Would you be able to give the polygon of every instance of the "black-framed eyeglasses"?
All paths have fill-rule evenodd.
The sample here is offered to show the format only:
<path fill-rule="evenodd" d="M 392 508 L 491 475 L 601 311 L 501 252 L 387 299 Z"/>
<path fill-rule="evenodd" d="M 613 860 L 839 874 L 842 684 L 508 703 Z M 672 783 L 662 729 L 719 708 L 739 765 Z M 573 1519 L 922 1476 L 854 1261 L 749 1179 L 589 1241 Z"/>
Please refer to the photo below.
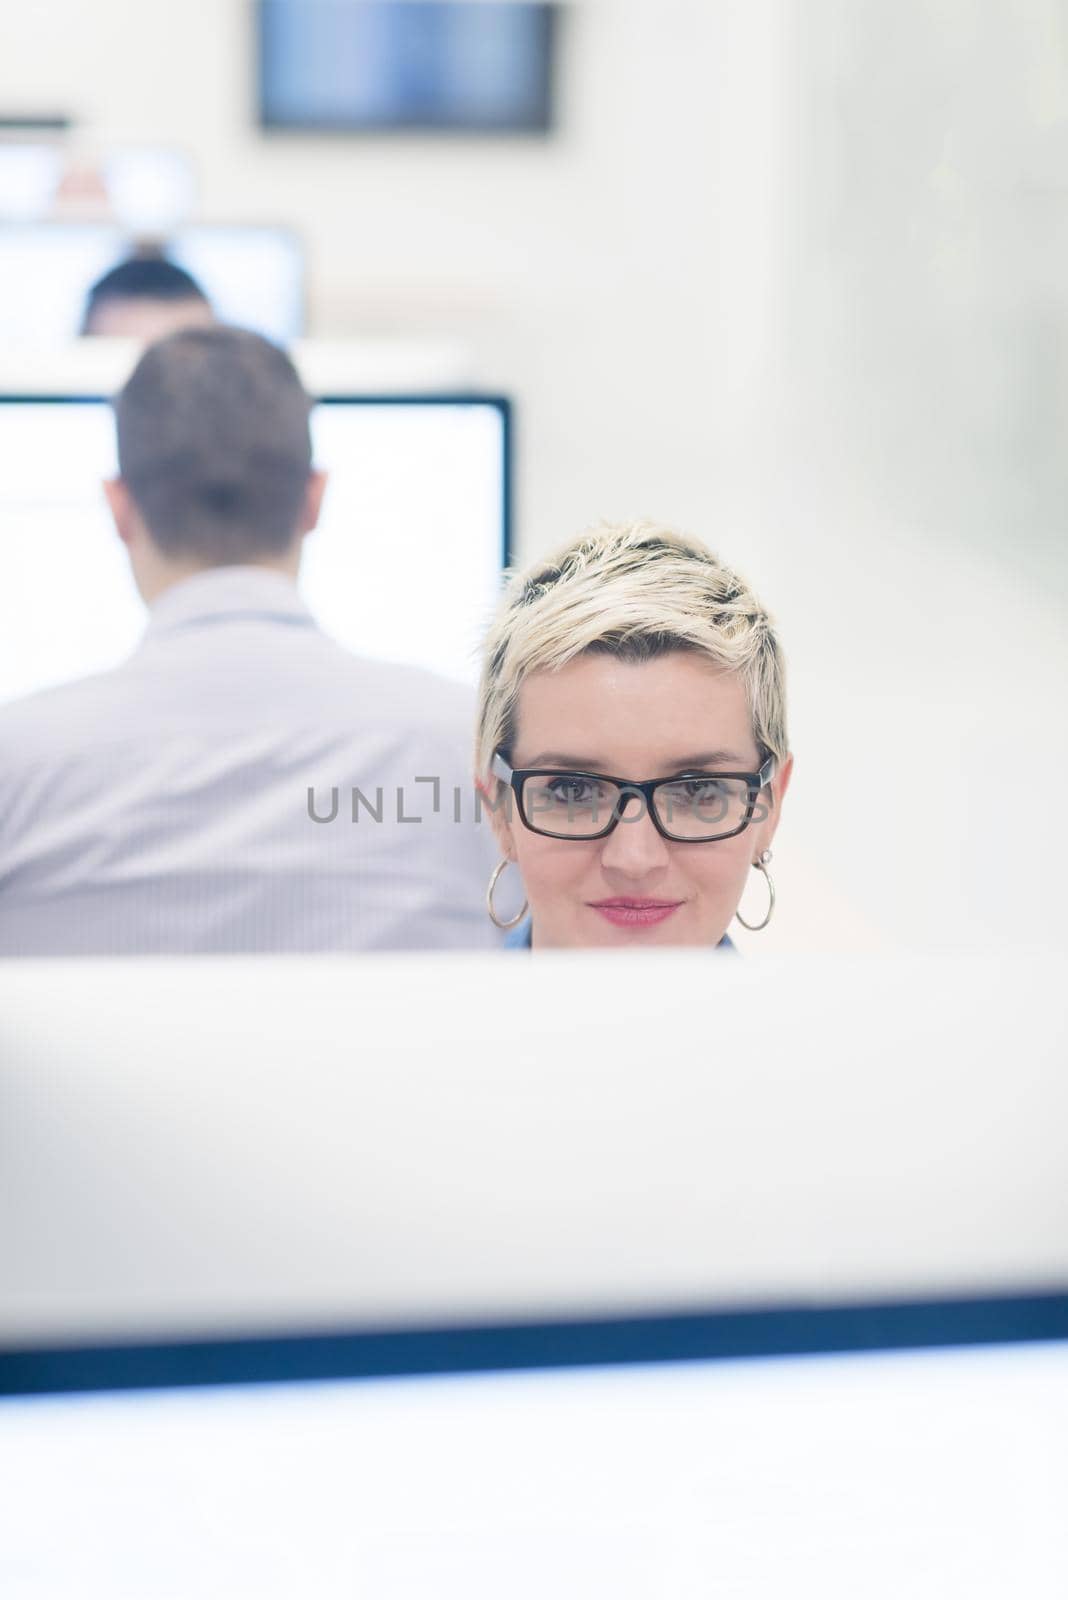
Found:
<path fill-rule="evenodd" d="M 555 838 L 591 840 L 607 837 L 622 819 L 631 799 L 641 800 L 638 816 L 648 812 L 661 836 L 675 842 L 711 842 L 741 834 L 753 817 L 760 791 L 772 781 L 776 767 L 776 756 L 762 748 L 763 763 L 757 772 L 684 772 L 665 779 L 636 781 L 614 775 L 559 769 L 513 769 L 500 749 L 495 752 L 490 769 L 512 789 L 522 822 L 532 832 Z"/>

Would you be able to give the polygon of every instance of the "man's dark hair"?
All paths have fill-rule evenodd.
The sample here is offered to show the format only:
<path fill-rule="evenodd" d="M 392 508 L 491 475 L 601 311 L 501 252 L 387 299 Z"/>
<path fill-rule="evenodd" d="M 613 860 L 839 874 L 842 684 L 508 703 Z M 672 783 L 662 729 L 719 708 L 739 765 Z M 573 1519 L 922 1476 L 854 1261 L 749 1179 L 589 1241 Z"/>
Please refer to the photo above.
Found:
<path fill-rule="evenodd" d="M 309 420 L 311 403 L 288 356 L 257 334 L 226 327 L 179 331 L 148 348 L 114 403 L 120 472 L 158 548 L 169 556 L 193 557 L 209 565 L 229 565 L 280 553 L 293 543 L 311 467 Z"/>
<path fill-rule="evenodd" d="M 93 318 L 103 304 L 134 300 L 149 300 L 172 302 L 194 299 L 210 305 L 208 298 L 198 283 L 188 272 L 158 253 L 134 255 L 105 273 L 93 284 L 88 295 L 81 330 L 83 334 L 90 332 Z"/>

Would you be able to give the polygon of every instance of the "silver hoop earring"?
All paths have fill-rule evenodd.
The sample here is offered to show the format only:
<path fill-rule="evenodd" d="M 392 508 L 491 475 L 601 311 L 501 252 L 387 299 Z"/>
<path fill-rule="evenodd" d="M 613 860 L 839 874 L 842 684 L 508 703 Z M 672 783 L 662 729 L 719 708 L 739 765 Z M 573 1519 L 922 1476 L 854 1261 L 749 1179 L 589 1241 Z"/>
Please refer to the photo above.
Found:
<path fill-rule="evenodd" d="M 758 859 L 752 864 L 754 868 L 762 873 L 766 880 L 769 892 L 769 904 L 767 912 L 764 918 L 759 924 L 748 924 L 736 909 L 735 916 L 742 926 L 749 931 L 760 931 L 767 926 L 771 919 L 775 906 L 776 901 L 774 885 L 766 864 L 772 859 L 771 849 L 763 851 Z"/>
<path fill-rule="evenodd" d="M 507 931 L 518 925 L 528 913 L 528 903 L 525 897 L 522 906 L 516 915 L 507 920 L 500 919 L 494 909 L 494 894 L 496 886 L 503 872 L 510 863 L 505 857 L 496 866 L 490 878 L 486 894 L 486 908 L 492 922 L 500 931 Z"/>

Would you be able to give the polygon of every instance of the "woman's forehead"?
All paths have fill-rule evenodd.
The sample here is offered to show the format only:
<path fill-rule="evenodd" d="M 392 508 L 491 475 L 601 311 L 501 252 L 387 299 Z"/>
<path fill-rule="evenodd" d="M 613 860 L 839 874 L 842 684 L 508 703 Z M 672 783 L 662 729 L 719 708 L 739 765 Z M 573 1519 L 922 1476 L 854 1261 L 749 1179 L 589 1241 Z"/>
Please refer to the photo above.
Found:
<path fill-rule="evenodd" d="M 637 776 L 694 765 L 738 763 L 748 771 L 757 753 L 741 679 L 692 652 L 673 652 L 646 662 L 627 662 L 602 653 L 583 654 L 558 670 L 531 672 L 519 689 L 513 757 L 517 765 L 587 765 Z"/>

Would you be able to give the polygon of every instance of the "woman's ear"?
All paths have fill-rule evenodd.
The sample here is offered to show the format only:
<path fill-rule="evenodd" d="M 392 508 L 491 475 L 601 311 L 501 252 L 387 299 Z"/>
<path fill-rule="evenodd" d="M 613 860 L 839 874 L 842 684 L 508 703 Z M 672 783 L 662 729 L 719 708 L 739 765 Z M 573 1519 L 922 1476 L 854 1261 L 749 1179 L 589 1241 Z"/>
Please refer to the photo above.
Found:
<path fill-rule="evenodd" d="M 481 814 L 489 818 L 497 844 L 504 858 L 514 863 L 517 859 L 512 814 L 514 803 L 513 791 L 497 777 L 491 777 L 476 780 Z"/>
<path fill-rule="evenodd" d="M 776 800 L 776 811 L 781 805 L 782 799 L 788 788 L 792 775 L 794 760 L 792 753 L 787 757 L 773 781 L 773 788 Z"/>
<path fill-rule="evenodd" d="M 771 785 L 774 803 L 768 810 L 767 818 L 761 826 L 761 848 L 768 848 L 779 824 L 783 799 L 789 786 L 793 769 L 793 755 L 789 754 L 777 770 Z"/>

